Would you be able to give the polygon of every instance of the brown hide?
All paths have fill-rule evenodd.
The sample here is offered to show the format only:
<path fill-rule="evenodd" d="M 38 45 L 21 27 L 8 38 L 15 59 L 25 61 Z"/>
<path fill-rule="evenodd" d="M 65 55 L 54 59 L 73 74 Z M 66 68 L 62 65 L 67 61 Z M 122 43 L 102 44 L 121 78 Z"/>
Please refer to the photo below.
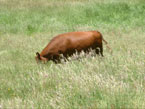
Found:
<path fill-rule="evenodd" d="M 104 43 L 107 43 L 103 38 L 100 32 L 96 31 L 88 31 L 86 32 L 71 32 L 58 35 L 51 40 L 48 44 L 42 51 L 40 54 L 37 52 L 35 57 L 37 62 L 40 60 L 43 61 L 47 61 L 51 60 L 55 62 L 61 61 L 60 60 L 61 53 L 66 58 L 71 55 L 76 52 L 80 52 L 82 51 L 86 52 L 90 49 L 92 49 L 96 51 L 96 54 L 101 54 L 102 57 L 103 55 L 103 49 L 102 40 L 106 42 Z M 101 49 L 99 51 L 97 48 L 97 47 Z"/>

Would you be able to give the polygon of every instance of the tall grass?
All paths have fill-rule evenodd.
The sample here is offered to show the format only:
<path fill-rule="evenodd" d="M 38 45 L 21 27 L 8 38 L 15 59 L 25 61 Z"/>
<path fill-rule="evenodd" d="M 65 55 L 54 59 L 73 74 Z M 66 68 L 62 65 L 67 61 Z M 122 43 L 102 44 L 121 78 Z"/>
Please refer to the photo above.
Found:
<path fill-rule="evenodd" d="M 139 108 L 143 109 L 145 106 L 145 43 L 144 39 L 145 37 L 145 4 L 144 0 L 102 0 L 65 0 L 61 1 L 53 0 L 24 0 L 21 1 L 17 0 L 2 0 L 0 3 L 0 108 L 24 108 L 22 109 L 31 108 L 76 108 L 98 108 L 96 109 L 105 108 L 111 109 L 132 108 Z M 68 62 L 60 64 L 54 64 L 53 62 L 49 62 L 46 64 L 41 64 L 37 65 L 34 58 L 36 52 L 42 50 L 54 35 L 72 31 L 85 31 L 89 30 L 99 30 L 107 41 L 113 50 L 113 54 L 110 54 L 104 44 L 104 58 L 98 56 L 94 57 L 89 56 L 83 57 L 79 60 L 72 60 Z"/>

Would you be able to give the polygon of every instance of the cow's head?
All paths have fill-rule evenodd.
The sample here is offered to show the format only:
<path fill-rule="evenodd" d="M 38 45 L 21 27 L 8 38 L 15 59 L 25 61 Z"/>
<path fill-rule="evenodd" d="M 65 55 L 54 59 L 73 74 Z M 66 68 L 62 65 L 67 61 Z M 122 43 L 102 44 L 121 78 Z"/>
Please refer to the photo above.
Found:
<path fill-rule="evenodd" d="M 37 63 L 41 62 L 45 62 L 44 63 L 48 61 L 48 59 L 41 56 L 40 55 L 37 51 L 36 54 L 35 58 Z"/>

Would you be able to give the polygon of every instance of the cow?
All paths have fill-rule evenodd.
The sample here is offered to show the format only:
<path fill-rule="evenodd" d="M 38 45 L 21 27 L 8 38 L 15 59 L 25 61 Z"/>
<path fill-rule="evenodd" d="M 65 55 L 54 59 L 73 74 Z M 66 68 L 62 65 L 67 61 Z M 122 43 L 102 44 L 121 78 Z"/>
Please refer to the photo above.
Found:
<path fill-rule="evenodd" d="M 77 52 L 77 53 L 81 53 L 79 52 L 84 51 L 85 53 L 89 52 L 90 49 L 95 50 L 96 54 L 100 54 L 103 58 L 103 45 L 102 41 L 104 41 L 107 46 L 107 42 L 104 39 L 102 35 L 99 31 L 82 31 L 78 32 L 70 32 L 61 34 L 54 37 L 42 51 L 39 55 L 39 52 L 36 52 L 36 56 L 35 58 L 37 62 L 41 61 L 46 62 L 51 60 L 52 61 L 56 63 L 60 62 L 60 60 L 62 56 L 66 58 L 66 59 L 70 56 Z M 108 45 L 107 47 L 109 48 Z"/>

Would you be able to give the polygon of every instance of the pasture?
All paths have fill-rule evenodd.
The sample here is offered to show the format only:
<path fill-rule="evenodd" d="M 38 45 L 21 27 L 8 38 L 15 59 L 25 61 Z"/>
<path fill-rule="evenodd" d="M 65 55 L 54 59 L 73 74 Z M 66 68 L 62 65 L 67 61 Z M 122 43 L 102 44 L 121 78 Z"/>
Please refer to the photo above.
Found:
<path fill-rule="evenodd" d="M 141 109 L 145 108 L 145 0 L 60 0 L 0 0 L 0 109 L 30 109 L 32 108 L 37 109 L 59 109 L 103 109 L 126 109 L 128 108 Z M 93 57 L 89 56 L 83 57 L 79 60 L 72 60 L 68 62 L 60 64 L 54 64 L 53 62 L 49 62 L 46 64 L 37 64 L 34 57 L 36 52 L 40 52 L 55 35 L 62 33 L 74 31 L 86 31 L 89 30 L 96 30 L 100 31 L 105 39 L 113 50 L 111 55 L 104 43 L 104 57 L 103 58 L 99 56 Z"/>

